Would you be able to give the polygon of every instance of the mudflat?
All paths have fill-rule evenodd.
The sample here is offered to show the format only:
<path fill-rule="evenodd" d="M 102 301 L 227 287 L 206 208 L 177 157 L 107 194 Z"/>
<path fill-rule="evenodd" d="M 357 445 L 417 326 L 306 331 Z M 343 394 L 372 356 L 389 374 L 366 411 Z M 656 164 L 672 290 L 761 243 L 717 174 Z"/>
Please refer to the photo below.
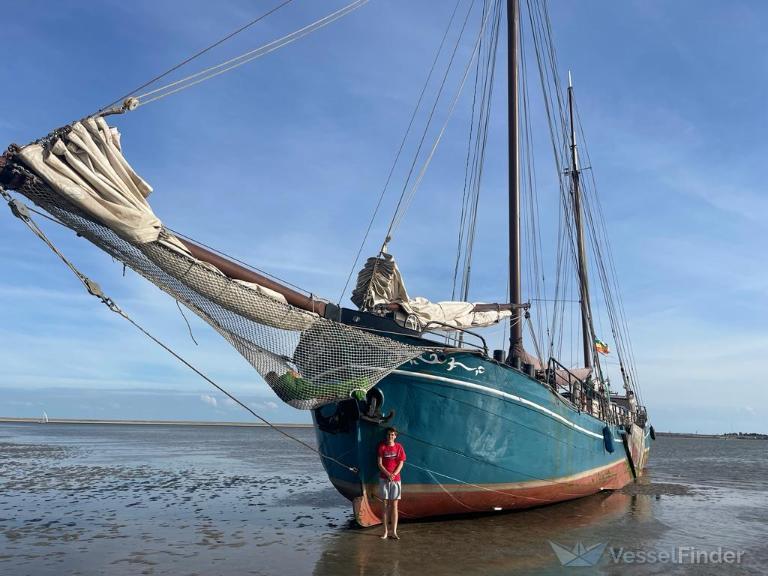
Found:
<path fill-rule="evenodd" d="M 623 490 L 533 510 L 477 517 L 402 524 L 400 541 L 380 541 L 378 529 L 355 528 L 349 503 L 332 488 L 316 455 L 269 429 L 240 427 L 0 423 L 0 570 L 14 575 L 119 574 L 328 574 L 561 574 L 565 573 L 640 574 L 763 574 L 768 558 L 768 441 L 660 437 L 653 445 L 647 476 Z M 563 566 L 580 543 L 585 549 L 603 546 L 592 568 Z M 313 444 L 313 429 L 291 429 L 291 433 Z M 585 562 L 596 558 L 586 553 Z"/>

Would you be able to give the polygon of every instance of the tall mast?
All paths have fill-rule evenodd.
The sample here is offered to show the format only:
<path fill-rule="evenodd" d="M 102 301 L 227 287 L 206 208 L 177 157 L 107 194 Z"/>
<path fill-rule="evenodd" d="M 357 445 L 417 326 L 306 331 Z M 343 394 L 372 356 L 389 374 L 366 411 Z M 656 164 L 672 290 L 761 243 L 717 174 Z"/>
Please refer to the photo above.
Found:
<path fill-rule="evenodd" d="M 580 296 L 584 363 L 584 367 L 592 367 L 592 352 L 594 344 L 592 335 L 587 265 L 582 218 L 579 175 L 580 175 L 576 142 L 573 103 L 573 87 L 569 71 L 568 101 L 570 121 L 570 141 L 571 159 L 572 197 L 578 254 L 578 272 L 580 287 Z"/>
<path fill-rule="evenodd" d="M 522 304 L 521 281 L 520 232 L 519 146 L 518 89 L 518 67 L 519 49 L 518 45 L 519 29 L 519 0 L 507 0 L 508 64 L 508 131 L 509 201 L 509 270 L 510 304 Z M 516 365 L 523 348 L 522 323 L 522 309 L 514 308 L 510 320 L 510 348 L 509 353 L 510 363 Z"/>

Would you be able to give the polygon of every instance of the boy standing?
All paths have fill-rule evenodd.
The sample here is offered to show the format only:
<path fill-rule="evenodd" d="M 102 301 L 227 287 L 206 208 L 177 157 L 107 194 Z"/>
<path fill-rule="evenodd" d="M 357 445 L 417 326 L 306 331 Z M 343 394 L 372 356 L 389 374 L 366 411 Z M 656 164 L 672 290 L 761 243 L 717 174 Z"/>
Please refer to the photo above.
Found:
<path fill-rule="evenodd" d="M 397 437 L 396 428 L 386 428 L 386 440 L 380 443 L 378 449 L 378 467 L 381 473 L 379 482 L 380 494 L 384 503 L 384 533 L 381 539 L 388 539 L 388 521 L 392 527 L 392 539 L 400 540 L 397 534 L 398 514 L 398 502 L 401 497 L 401 479 L 400 472 L 406 457 L 403 446 L 395 441 Z"/>

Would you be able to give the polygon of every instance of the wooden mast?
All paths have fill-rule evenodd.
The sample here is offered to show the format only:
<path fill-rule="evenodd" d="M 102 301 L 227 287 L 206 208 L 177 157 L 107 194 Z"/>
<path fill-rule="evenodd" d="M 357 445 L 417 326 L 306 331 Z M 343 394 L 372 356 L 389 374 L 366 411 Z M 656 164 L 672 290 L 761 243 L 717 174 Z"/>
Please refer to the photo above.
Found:
<path fill-rule="evenodd" d="M 568 101 L 570 120 L 570 139 L 571 161 L 572 197 L 578 255 L 578 273 L 580 285 L 580 296 L 584 367 L 592 368 L 592 352 L 594 345 L 592 332 L 587 265 L 582 216 L 579 174 L 580 175 L 576 142 L 573 103 L 573 87 L 569 71 Z"/>
<path fill-rule="evenodd" d="M 508 80 L 508 147 L 509 187 L 509 271 L 510 303 L 522 305 L 521 282 L 520 220 L 519 159 L 518 79 L 518 67 L 519 5 L 518 0 L 507 0 Z M 510 323 L 509 363 L 518 367 L 523 350 L 522 321 L 523 309 L 517 308 L 512 311 Z"/>

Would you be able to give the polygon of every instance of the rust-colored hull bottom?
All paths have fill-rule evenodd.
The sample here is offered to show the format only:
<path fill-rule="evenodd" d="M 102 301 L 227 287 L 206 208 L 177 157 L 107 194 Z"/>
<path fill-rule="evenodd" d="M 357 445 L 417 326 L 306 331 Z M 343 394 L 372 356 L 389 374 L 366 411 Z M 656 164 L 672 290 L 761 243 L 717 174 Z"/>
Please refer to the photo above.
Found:
<path fill-rule="evenodd" d="M 416 519 L 429 517 L 530 508 L 583 497 L 603 491 L 620 489 L 633 480 L 632 472 L 625 457 L 612 464 L 571 477 L 544 481 L 523 482 L 511 484 L 476 485 L 454 484 L 404 484 L 402 499 L 398 505 L 401 519 Z M 338 490 L 353 502 L 356 519 L 361 526 L 372 526 L 381 523 L 382 505 L 375 485 L 366 485 L 363 497 L 359 496 L 361 487 L 331 479 Z"/>

